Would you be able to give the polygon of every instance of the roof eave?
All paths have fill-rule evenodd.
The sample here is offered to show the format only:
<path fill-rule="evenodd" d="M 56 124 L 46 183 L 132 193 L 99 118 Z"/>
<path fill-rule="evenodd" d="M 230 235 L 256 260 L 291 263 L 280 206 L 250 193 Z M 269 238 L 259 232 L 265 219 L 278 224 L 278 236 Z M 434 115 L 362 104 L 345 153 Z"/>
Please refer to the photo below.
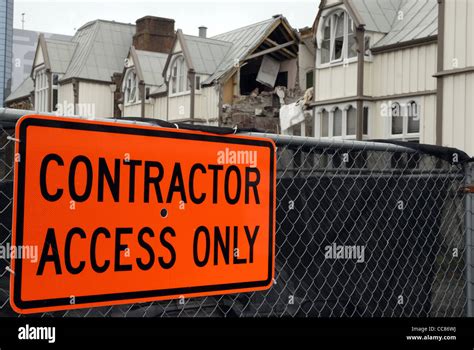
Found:
<path fill-rule="evenodd" d="M 433 43 L 437 43 L 438 39 L 438 35 L 432 35 L 425 37 L 411 40 L 403 42 L 396 43 L 372 48 L 371 51 L 374 55 L 387 52 L 394 51 L 401 49 L 430 44 Z"/>

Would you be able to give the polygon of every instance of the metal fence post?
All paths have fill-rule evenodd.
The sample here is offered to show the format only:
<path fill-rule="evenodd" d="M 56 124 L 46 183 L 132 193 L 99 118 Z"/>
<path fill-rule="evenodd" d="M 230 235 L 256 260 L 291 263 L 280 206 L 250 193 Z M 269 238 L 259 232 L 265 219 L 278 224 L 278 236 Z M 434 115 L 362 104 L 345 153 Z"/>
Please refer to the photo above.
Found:
<path fill-rule="evenodd" d="M 473 221 L 473 194 L 468 192 L 465 196 L 465 212 L 466 256 L 466 317 L 474 317 L 474 306 L 473 291 L 474 287 L 473 280 L 473 249 L 474 251 L 473 242 L 473 231 L 472 227 Z M 466 165 L 466 176 L 465 178 L 466 186 L 470 186 L 474 178 L 473 173 L 474 169 L 471 162 Z"/>

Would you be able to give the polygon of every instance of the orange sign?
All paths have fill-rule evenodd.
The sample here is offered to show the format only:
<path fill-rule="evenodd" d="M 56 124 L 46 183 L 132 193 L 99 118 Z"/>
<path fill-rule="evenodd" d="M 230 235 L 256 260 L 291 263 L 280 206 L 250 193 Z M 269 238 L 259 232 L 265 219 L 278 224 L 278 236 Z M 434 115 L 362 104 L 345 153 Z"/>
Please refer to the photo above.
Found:
<path fill-rule="evenodd" d="M 13 246 L 37 247 L 37 259 L 12 259 L 11 296 L 12 307 L 19 313 L 27 313 L 78 308 L 263 290 L 270 288 L 273 280 L 275 244 L 275 145 L 268 139 L 232 135 L 222 136 L 207 133 L 109 122 L 40 116 L 25 116 L 17 123 L 14 203 Z"/>

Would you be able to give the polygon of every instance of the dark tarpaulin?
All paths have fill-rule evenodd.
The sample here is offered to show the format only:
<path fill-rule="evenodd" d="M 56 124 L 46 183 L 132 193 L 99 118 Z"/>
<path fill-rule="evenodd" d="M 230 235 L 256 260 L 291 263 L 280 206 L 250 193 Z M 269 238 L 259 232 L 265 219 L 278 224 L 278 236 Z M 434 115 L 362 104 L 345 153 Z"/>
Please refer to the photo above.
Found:
<path fill-rule="evenodd" d="M 456 148 L 425 144 L 411 142 L 392 140 L 373 140 L 373 142 L 382 143 L 386 143 L 401 146 L 412 149 L 420 153 L 431 155 L 448 162 L 453 164 L 454 158 L 455 153 L 458 158 L 457 162 L 464 163 L 473 160 L 465 152 Z"/>

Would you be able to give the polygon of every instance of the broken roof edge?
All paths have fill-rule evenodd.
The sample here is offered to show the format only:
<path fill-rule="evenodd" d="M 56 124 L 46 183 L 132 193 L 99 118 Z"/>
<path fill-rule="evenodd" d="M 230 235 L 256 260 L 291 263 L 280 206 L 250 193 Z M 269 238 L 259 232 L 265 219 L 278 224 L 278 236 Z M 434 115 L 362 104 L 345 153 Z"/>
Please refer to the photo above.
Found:
<path fill-rule="evenodd" d="M 215 39 L 215 38 L 219 36 L 226 35 L 242 30 L 255 26 L 264 24 L 264 23 L 273 21 L 277 20 L 281 17 L 283 17 L 282 15 L 278 15 L 278 17 L 274 17 L 264 20 L 247 25 L 242 27 L 236 28 L 232 30 L 226 32 L 220 33 L 209 38 L 211 38 L 216 40 L 221 40 L 219 39 Z"/>
<path fill-rule="evenodd" d="M 239 62 L 245 61 L 246 57 L 250 56 L 263 42 L 280 24 L 284 27 L 296 43 L 297 45 L 301 41 L 296 29 L 292 27 L 286 17 L 282 15 L 277 15 L 265 21 L 258 22 L 247 26 L 236 29 L 230 32 L 224 33 L 222 34 L 227 34 L 239 30 L 243 30 L 247 28 L 265 23 L 272 23 L 259 38 L 264 38 L 256 42 L 253 46 L 248 48 L 239 58 Z M 212 75 L 201 84 L 204 86 L 210 86 L 218 84 L 225 84 L 235 73 L 239 67 L 235 67 L 233 64 L 232 66 L 224 70 L 222 74 L 218 77 L 210 80 L 215 73 Z M 219 71 L 220 66 L 218 66 L 215 72 Z M 221 64 L 222 64 L 226 61 L 224 60 Z"/>

